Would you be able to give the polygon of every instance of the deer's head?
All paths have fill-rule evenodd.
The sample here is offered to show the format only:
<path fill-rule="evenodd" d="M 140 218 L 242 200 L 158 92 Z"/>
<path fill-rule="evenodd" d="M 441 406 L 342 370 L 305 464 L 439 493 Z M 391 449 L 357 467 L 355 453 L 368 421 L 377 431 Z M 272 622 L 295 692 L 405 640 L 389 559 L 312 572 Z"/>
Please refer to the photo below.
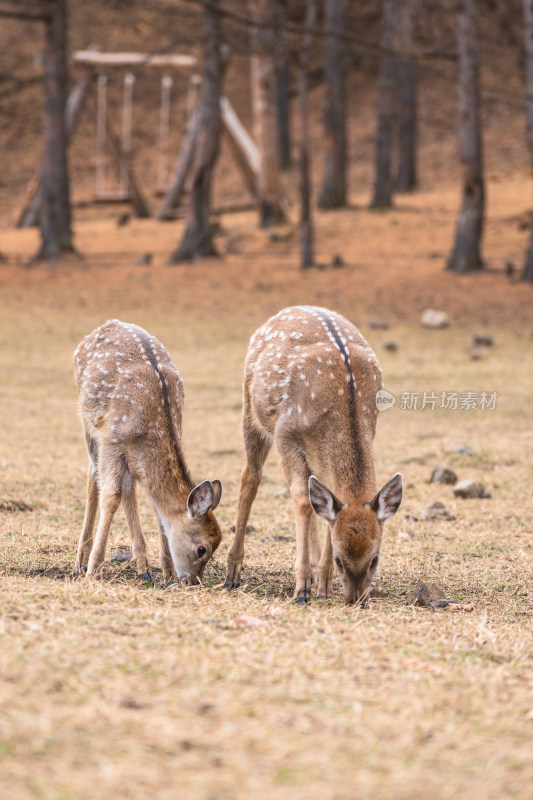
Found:
<path fill-rule="evenodd" d="M 201 582 L 205 567 L 221 542 L 221 531 L 213 512 L 220 500 L 222 492 L 221 482 L 217 480 L 206 480 L 192 489 L 187 500 L 187 509 L 170 523 L 168 535 L 169 547 L 178 578 L 183 584 L 194 585 Z"/>
<path fill-rule="evenodd" d="M 330 527 L 333 556 L 343 587 L 345 603 L 350 604 L 355 602 L 366 603 L 378 563 L 383 524 L 395 514 L 401 502 L 403 483 L 401 474 L 397 473 L 370 502 L 361 504 L 345 503 L 337 497 L 313 475 L 309 479 L 309 496 L 311 504 L 318 516 L 325 520 Z"/>

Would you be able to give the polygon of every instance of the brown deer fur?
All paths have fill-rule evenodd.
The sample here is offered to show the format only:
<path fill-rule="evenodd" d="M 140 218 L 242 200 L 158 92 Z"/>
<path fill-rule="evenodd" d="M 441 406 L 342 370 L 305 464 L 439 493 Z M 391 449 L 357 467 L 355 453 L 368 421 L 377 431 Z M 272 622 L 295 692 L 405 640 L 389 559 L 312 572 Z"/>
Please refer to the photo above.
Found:
<path fill-rule="evenodd" d="M 356 327 L 337 313 L 314 307 L 292 307 L 279 312 L 252 336 L 245 363 L 243 421 L 246 462 L 241 478 L 235 536 L 228 558 L 225 588 L 239 587 L 244 551 L 244 537 L 248 516 L 260 482 L 263 464 L 274 440 L 280 453 L 294 508 L 296 521 L 296 578 L 295 599 L 302 603 L 309 601 L 312 584 L 316 584 L 319 596 L 327 597 L 331 590 L 334 560 L 337 565 L 347 603 L 366 600 L 378 561 L 383 522 L 395 513 L 401 501 L 402 479 L 398 473 L 377 494 L 374 469 L 372 444 L 377 422 L 376 392 L 382 387 L 381 372 L 374 353 Z M 321 555 L 317 519 L 314 511 L 328 523 L 327 539 Z"/>
<path fill-rule="evenodd" d="M 181 426 L 184 392 L 182 380 L 168 353 L 158 340 L 138 326 L 113 320 L 97 328 L 82 341 L 74 353 L 75 373 L 82 421 L 89 458 L 86 511 L 78 549 L 76 569 L 92 575 L 103 563 L 107 538 L 114 513 L 122 501 L 133 543 L 133 552 L 140 577 L 152 580 L 138 514 L 135 487 L 137 481 L 145 488 L 157 514 L 160 532 L 160 561 L 165 581 L 177 577 L 181 582 L 194 584 L 201 580 L 206 564 L 220 543 L 221 533 L 213 512 L 221 497 L 220 481 L 205 481 L 195 487 L 189 475 L 181 448 Z M 100 518 L 93 543 L 93 530 L 98 505 Z"/>

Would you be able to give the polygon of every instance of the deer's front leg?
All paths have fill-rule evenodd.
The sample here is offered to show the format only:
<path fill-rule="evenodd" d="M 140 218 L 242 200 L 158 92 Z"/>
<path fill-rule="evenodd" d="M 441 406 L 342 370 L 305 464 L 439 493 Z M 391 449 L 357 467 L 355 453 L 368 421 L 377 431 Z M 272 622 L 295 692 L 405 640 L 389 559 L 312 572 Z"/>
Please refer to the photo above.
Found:
<path fill-rule="evenodd" d="M 240 483 L 235 536 L 228 557 L 226 575 L 224 587 L 228 589 L 238 588 L 240 584 L 240 578 L 244 554 L 244 541 L 247 523 L 252 505 L 257 493 L 262 475 L 262 469 L 272 443 L 250 422 L 251 414 L 247 391 L 245 386 L 243 418 L 243 431 L 247 462 L 243 470 Z"/>
<path fill-rule="evenodd" d="M 100 513 L 99 522 L 93 546 L 90 555 L 88 563 L 87 575 L 92 576 L 103 562 L 105 557 L 105 550 L 110 527 L 114 514 L 119 506 L 121 497 L 120 494 L 105 494 L 101 492 L 100 497 Z"/>
<path fill-rule="evenodd" d="M 159 555 L 164 585 L 177 581 L 177 577 L 168 542 L 163 526 L 159 523 Z"/>
<path fill-rule="evenodd" d="M 328 527 L 325 544 L 320 561 L 318 573 L 318 597 L 324 599 L 329 597 L 332 591 L 333 577 L 334 573 L 333 566 L 333 554 L 331 540 L 331 532 L 329 526 Z"/>
<path fill-rule="evenodd" d="M 98 488 L 93 466 L 91 464 L 88 469 L 87 486 L 87 495 L 84 519 L 82 530 L 79 541 L 75 569 L 76 573 L 80 573 L 87 570 L 88 559 L 92 548 L 94 524 L 98 505 Z"/>
<path fill-rule="evenodd" d="M 228 557 L 225 584 L 225 588 L 229 589 L 238 588 L 240 584 L 240 578 L 244 554 L 244 541 L 247 523 L 252 505 L 260 483 L 262 470 L 250 465 L 246 464 L 241 477 L 235 535 Z"/>
<path fill-rule="evenodd" d="M 303 605 L 309 602 L 313 585 L 317 583 L 320 553 L 320 544 L 318 534 L 318 522 L 309 501 L 306 483 L 298 481 L 296 485 L 291 485 L 291 496 L 294 509 L 296 524 L 296 551 L 295 574 L 296 582 L 294 598 L 299 604 Z"/>
<path fill-rule="evenodd" d="M 99 520 L 96 534 L 88 562 L 87 574 L 92 576 L 102 563 L 105 557 L 105 549 L 110 527 L 114 514 L 119 506 L 122 494 L 124 467 L 121 455 L 111 446 L 101 445 L 99 454 L 98 473 L 99 508 Z"/>
<path fill-rule="evenodd" d="M 132 543 L 133 555 L 136 561 L 138 577 L 144 580 L 152 581 L 152 576 L 147 558 L 146 540 L 143 534 L 139 517 L 136 497 L 135 484 L 129 472 L 126 472 L 123 479 L 122 498 L 123 505 L 132 539 Z"/>

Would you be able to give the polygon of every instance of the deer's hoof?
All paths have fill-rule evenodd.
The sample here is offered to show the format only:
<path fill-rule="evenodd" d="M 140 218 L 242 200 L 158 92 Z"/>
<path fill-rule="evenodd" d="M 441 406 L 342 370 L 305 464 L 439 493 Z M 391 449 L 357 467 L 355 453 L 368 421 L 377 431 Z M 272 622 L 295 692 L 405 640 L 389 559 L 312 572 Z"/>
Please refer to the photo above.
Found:
<path fill-rule="evenodd" d="M 149 582 L 153 582 L 153 578 L 152 574 L 148 571 L 147 571 L 140 574 L 138 574 L 138 578 L 141 580 Z"/>
<path fill-rule="evenodd" d="M 223 588 L 229 591 L 233 589 L 235 589 L 239 588 L 241 582 L 237 581 L 226 581 Z"/>
<path fill-rule="evenodd" d="M 77 575 L 86 574 L 87 572 L 87 566 L 85 565 L 80 566 L 76 565 L 74 569 L 74 573 Z"/>
<path fill-rule="evenodd" d="M 304 589 L 303 589 L 294 594 L 293 599 L 297 605 L 304 606 L 308 604 L 310 600 L 310 592 Z"/>

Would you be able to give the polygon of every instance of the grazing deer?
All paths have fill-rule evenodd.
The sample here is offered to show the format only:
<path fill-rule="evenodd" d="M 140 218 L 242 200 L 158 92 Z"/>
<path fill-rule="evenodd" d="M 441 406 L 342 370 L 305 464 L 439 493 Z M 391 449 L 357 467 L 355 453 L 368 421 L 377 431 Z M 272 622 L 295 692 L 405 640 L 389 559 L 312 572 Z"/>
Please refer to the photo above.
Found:
<path fill-rule="evenodd" d="M 260 482 L 263 465 L 274 440 L 280 453 L 294 508 L 296 523 L 296 585 L 294 599 L 303 604 L 309 601 L 312 584 L 317 584 L 319 597 L 327 597 L 331 590 L 334 559 L 343 586 L 345 603 L 366 602 L 378 562 L 383 523 L 397 512 L 402 496 L 402 477 L 398 472 L 380 491 L 376 491 L 372 446 L 377 420 L 376 392 L 382 388 L 381 372 L 374 354 L 357 328 L 340 315 L 322 308 L 301 306 L 287 308 L 273 317 L 252 336 L 245 363 L 243 418 L 244 441 L 247 460 L 241 478 L 235 536 L 228 558 L 225 586 L 229 589 L 239 587 L 244 551 L 244 536 L 249 513 Z M 328 523 L 327 539 L 321 556 L 317 520 L 312 510 Z"/>
<path fill-rule="evenodd" d="M 182 380 L 168 353 L 159 341 L 138 326 L 113 320 L 97 328 L 82 341 L 74 353 L 76 379 L 80 403 L 80 409 L 89 459 L 86 511 L 77 554 L 76 570 L 92 575 L 104 561 L 106 542 L 113 516 L 122 500 L 133 543 L 133 551 L 140 579 L 152 580 L 137 508 L 135 484 L 137 480 L 146 489 L 157 513 L 160 537 L 160 560 L 164 582 L 177 578 L 184 584 L 200 583 L 206 564 L 220 543 L 221 533 L 213 512 L 220 500 L 222 488 L 219 480 L 205 481 L 194 487 L 181 450 L 181 427 L 184 392 Z M 99 521 L 93 544 L 93 531 L 97 507 L 99 505 Z"/>

